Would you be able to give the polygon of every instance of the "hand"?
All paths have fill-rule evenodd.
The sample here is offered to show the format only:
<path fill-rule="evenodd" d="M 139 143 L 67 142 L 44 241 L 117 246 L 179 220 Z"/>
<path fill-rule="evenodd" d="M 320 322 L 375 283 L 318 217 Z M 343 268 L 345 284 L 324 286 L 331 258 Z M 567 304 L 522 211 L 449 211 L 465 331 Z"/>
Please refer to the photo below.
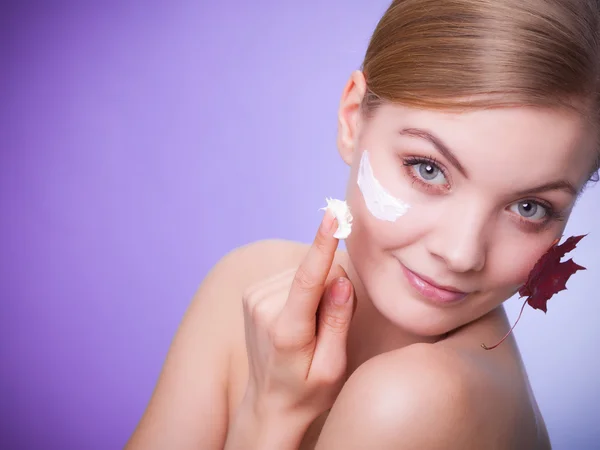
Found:
<path fill-rule="evenodd" d="M 336 219 L 326 212 L 316 237 L 305 258 L 297 270 L 285 272 L 269 280 L 246 294 L 243 299 L 247 350 L 249 363 L 249 382 L 243 404 L 254 413 L 260 422 L 280 424 L 286 422 L 291 426 L 307 427 L 317 417 L 332 406 L 344 382 L 347 362 L 346 345 L 348 331 L 353 312 L 354 297 L 352 285 L 341 266 L 332 266 L 338 242 L 333 236 L 336 226 Z M 292 418 L 293 425 L 287 418 Z"/>

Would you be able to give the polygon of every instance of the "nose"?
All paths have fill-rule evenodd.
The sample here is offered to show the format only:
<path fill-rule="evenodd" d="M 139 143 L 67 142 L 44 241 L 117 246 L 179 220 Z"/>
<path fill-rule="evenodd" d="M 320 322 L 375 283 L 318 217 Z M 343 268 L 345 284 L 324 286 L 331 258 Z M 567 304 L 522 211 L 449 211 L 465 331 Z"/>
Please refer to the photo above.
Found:
<path fill-rule="evenodd" d="M 486 237 L 486 216 L 482 207 L 473 203 L 461 205 L 462 207 L 455 207 L 450 211 L 446 210 L 431 232 L 427 240 L 428 251 L 437 258 L 442 260 L 451 271 L 461 273 L 481 271 L 485 265 L 487 248 Z"/>

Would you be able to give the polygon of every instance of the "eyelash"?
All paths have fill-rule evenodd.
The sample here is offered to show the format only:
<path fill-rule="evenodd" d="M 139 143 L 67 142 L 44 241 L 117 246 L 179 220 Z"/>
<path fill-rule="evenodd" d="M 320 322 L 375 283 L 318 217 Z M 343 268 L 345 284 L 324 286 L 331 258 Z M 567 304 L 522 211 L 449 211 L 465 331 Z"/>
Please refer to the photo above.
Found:
<path fill-rule="evenodd" d="M 412 179 L 414 184 L 415 182 L 427 190 L 436 189 L 436 185 L 428 183 L 417 175 L 411 167 L 421 164 L 431 165 L 440 171 L 448 182 L 447 184 L 441 186 L 448 191 L 450 187 L 450 178 L 445 168 L 433 157 L 411 157 L 403 158 L 403 164 L 407 169 L 407 173 Z M 523 226 L 528 227 L 534 231 L 540 231 L 548 225 L 552 221 L 560 221 L 564 220 L 564 214 L 556 210 L 549 202 L 530 199 L 522 199 L 515 203 L 521 203 L 530 202 L 542 207 L 546 212 L 546 217 L 540 222 L 535 222 L 527 219 L 517 214 L 517 219 Z"/>

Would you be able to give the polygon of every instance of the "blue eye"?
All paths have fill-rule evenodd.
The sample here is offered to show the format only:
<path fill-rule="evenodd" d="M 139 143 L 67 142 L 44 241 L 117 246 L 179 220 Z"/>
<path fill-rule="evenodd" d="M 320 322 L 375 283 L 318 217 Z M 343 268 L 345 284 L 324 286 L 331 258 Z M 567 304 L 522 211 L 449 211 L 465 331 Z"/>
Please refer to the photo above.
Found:
<path fill-rule="evenodd" d="M 449 189 L 450 184 L 443 168 L 433 158 L 417 157 L 408 157 L 403 159 L 403 165 L 407 168 L 408 174 L 412 179 L 420 184 L 427 189 L 432 187 Z"/>
<path fill-rule="evenodd" d="M 439 166 L 432 162 L 424 160 L 416 160 L 411 162 L 408 162 L 405 164 L 411 166 L 411 169 L 414 175 L 421 179 L 429 184 L 444 185 L 449 184 L 443 172 L 439 167 Z"/>
<path fill-rule="evenodd" d="M 537 221 L 544 219 L 548 214 L 546 208 L 538 203 L 531 201 L 520 201 L 520 202 L 513 204 L 509 209 L 522 217 L 530 220 Z"/>
<path fill-rule="evenodd" d="M 415 170 L 417 170 L 420 177 L 424 179 L 425 181 L 432 182 L 436 184 L 446 184 L 447 182 L 444 175 L 439 167 L 433 164 L 429 163 L 420 163 L 414 166 Z"/>

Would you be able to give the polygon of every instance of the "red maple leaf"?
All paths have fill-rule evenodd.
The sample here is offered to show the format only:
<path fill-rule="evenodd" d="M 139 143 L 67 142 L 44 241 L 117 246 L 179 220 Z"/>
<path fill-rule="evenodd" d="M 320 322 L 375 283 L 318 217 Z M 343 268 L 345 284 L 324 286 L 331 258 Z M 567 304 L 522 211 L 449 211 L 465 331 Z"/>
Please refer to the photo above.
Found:
<path fill-rule="evenodd" d="M 566 283 L 570 277 L 578 270 L 586 270 L 586 268 L 578 265 L 571 259 L 564 262 L 559 261 L 565 254 L 576 248 L 577 244 L 585 235 L 569 237 L 562 245 L 556 245 L 556 241 L 549 249 L 537 262 L 530 273 L 527 281 L 519 291 L 521 297 L 527 296 L 527 303 L 534 308 L 547 312 L 547 301 L 556 293 L 566 289 Z"/>
<path fill-rule="evenodd" d="M 482 347 L 487 350 L 493 349 L 505 340 L 515 327 L 519 320 L 526 304 L 528 304 L 535 309 L 539 309 L 547 313 L 547 301 L 556 293 L 566 289 L 566 283 L 570 277 L 572 275 L 579 270 L 586 270 L 586 268 L 577 264 L 571 259 L 561 262 L 561 258 L 567 253 L 575 249 L 580 240 L 587 235 L 571 236 L 562 245 L 555 245 L 559 242 L 558 238 L 541 258 L 536 263 L 530 272 L 527 280 L 519 291 L 520 297 L 527 297 L 522 307 L 518 317 L 515 323 L 508 332 L 498 343 L 491 347 L 482 344 Z"/>

